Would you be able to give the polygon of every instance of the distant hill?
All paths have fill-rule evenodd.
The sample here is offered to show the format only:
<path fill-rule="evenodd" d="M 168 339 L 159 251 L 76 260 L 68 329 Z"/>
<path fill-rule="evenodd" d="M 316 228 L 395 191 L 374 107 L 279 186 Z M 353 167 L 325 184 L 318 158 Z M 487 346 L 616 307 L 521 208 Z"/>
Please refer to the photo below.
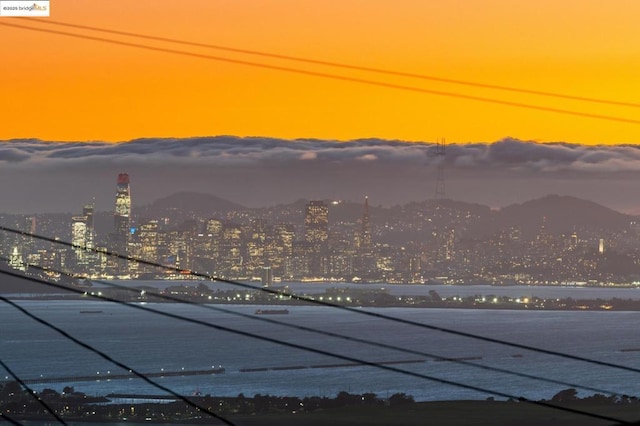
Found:
<path fill-rule="evenodd" d="M 359 202 L 349 201 L 343 201 L 337 204 L 329 204 L 329 217 L 330 223 L 347 222 L 355 222 L 361 219 L 364 213 L 364 200 Z M 382 223 L 388 219 L 393 213 L 390 209 L 371 205 L 371 200 L 369 203 L 369 212 L 372 223 Z"/>
<path fill-rule="evenodd" d="M 224 215 L 230 211 L 238 211 L 247 210 L 247 207 L 241 205 L 210 194 L 193 192 L 178 192 L 163 198 L 159 199 L 148 205 L 140 208 L 138 214 L 142 217 L 158 217 L 172 213 L 183 213 L 186 217 L 194 215 L 202 217 L 206 217 L 218 215 Z"/>
<path fill-rule="evenodd" d="M 310 200 L 300 199 L 288 204 L 281 204 L 262 208 L 254 209 L 254 213 L 259 216 L 273 222 L 278 221 L 302 225 L 304 219 L 305 209 Z M 342 222 L 355 222 L 361 219 L 364 212 L 364 199 L 360 202 L 348 201 L 333 202 L 330 200 L 325 200 L 329 209 L 329 221 L 330 225 Z M 380 207 L 376 207 L 369 204 L 369 210 L 372 221 L 378 222 L 382 222 L 388 218 L 392 213 L 391 209 Z"/>
<path fill-rule="evenodd" d="M 597 203 L 569 196 L 550 195 L 520 204 L 511 205 L 497 211 L 493 221 L 502 228 L 510 226 L 520 226 L 523 232 L 528 234 L 537 232 L 540 228 L 544 219 L 544 227 L 552 233 L 570 232 L 577 229 L 605 230 L 611 232 L 617 232 L 627 228 L 629 224 L 635 217 L 618 212 Z"/>
<path fill-rule="evenodd" d="M 432 229 L 453 226 L 468 238 L 483 238 L 510 227 L 518 227 L 526 238 L 534 236 L 540 229 L 543 223 L 548 232 L 554 234 L 585 230 L 596 232 L 619 232 L 629 228 L 629 223 L 638 217 L 621 213 L 591 201 L 569 196 L 550 195 L 518 204 L 513 204 L 498 210 L 483 205 L 451 200 L 429 200 L 390 207 L 369 206 L 372 225 L 388 224 L 383 241 L 397 243 L 410 239 L 426 240 Z M 194 218 L 216 217 L 220 219 L 234 221 L 239 218 L 228 217 L 228 212 L 247 212 L 247 217 L 260 217 L 271 223 L 286 222 L 302 226 L 307 200 L 301 199 L 291 203 L 259 208 L 249 208 L 210 194 L 191 192 L 180 192 L 160 199 L 137 210 L 136 215 L 141 218 L 169 217 L 175 225 Z M 354 223 L 362 217 L 364 205 L 363 201 L 328 202 L 330 224 L 349 222 Z"/>

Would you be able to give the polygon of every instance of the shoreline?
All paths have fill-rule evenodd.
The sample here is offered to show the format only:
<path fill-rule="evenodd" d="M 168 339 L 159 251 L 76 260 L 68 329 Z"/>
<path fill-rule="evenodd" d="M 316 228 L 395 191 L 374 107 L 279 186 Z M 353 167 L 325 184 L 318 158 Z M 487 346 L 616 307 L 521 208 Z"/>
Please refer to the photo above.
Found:
<path fill-rule="evenodd" d="M 307 301 L 288 298 L 283 299 L 273 294 L 267 294 L 254 290 L 241 290 L 194 292 L 195 287 L 185 286 L 173 286 L 157 293 L 148 292 L 148 287 L 131 287 L 126 289 L 110 288 L 101 288 L 99 292 L 82 294 L 40 294 L 8 293 L 2 295 L 13 300 L 32 301 L 87 301 L 111 303 L 187 303 L 219 305 L 231 305 L 265 307 L 324 306 L 338 305 L 343 307 L 362 308 L 391 308 L 448 309 L 462 309 L 536 311 L 596 311 L 635 312 L 640 311 L 640 300 L 633 299 L 609 298 L 541 298 L 534 296 L 527 298 L 496 297 L 490 294 L 484 295 L 440 297 L 437 293 L 428 296 L 414 295 L 391 296 L 385 290 L 373 289 L 368 292 L 357 288 L 357 294 L 349 296 L 349 289 L 329 289 L 323 293 L 305 294 L 298 295 L 310 299 Z M 82 310 L 83 314 L 99 315 L 103 313 L 99 310 Z M 261 314 L 257 309 L 256 315 Z"/>
<path fill-rule="evenodd" d="M 341 425 L 365 424 L 372 425 L 424 425 L 426 418 L 432 424 L 455 426 L 470 425 L 554 425 L 610 425 L 611 421 L 600 419 L 595 416 L 605 416 L 627 422 L 637 420 L 637 412 L 640 402 L 636 399 L 615 399 L 599 396 L 578 399 L 542 401 L 497 401 L 492 399 L 476 400 L 415 402 L 404 394 L 397 394 L 387 399 L 374 399 L 369 396 L 342 394 L 333 399 L 314 397 L 301 400 L 295 398 L 263 396 L 226 398 L 210 397 L 190 397 L 195 402 L 202 403 L 211 402 L 215 412 L 238 425 L 251 426 L 281 425 L 285 426 L 302 424 L 316 426 L 328 424 Z M 96 408 L 95 414 L 79 416 L 63 416 L 69 424 L 109 424 L 115 421 L 133 425 L 142 424 L 212 424 L 212 419 L 189 409 L 178 412 L 174 411 L 181 403 L 135 403 L 136 411 L 131 411 L 131 404 L 116 404 L 109 406 L 114 413 L 127 413 L 114 417 L 107 414 L 109 410 Z M 11 418 L 35 424 L 48 424 L 53 418 L 45 414 L 35 415 L 15 415 Z M 172 416 L 162 413 L 172 411 Z"/>

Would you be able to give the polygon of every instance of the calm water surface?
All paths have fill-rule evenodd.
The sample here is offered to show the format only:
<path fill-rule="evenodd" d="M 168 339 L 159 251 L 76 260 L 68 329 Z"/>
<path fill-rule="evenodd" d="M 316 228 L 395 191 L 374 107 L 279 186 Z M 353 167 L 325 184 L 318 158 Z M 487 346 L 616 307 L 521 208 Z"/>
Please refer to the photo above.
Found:
<path fill-rule="evenodd" d="M 367 366 L 251 372 L 242 369 L 305 366 L 341 363 L 345 361 L 194 324 L 190 324 L 128 307 L 93 301 L 22 301 L 21 305 L 132 368 L 145 372 L 205 369 L 222 365 L 227 371 L 220 375 L 156 378 L 158 382 L 184 394 L 200 393 L 223 396 L 263 394 L 305 396 L 332 396 L 343 390 L 355 393 L 373 392 L 383 397 L 401 391 L 421 400 L 484 399 L 491 395 Z M 448 358 L 482 358 L 473 362 L 627 394 L 640 395 L 640 382 L 636 374 L 457 336 L 329 308 L 312 306 L 292 306 L 289 315 L 268 316 L 270 319 L 363 338 Z M 368 311 L 405 319 L 640 368 L 639 352 L 625 352 L 620 349 L 640 348 L 640 312 L 545 312 L 392 308 L 372 308 Z M 426 356 L 381 349 L 267 323 L 252 314 L 257 307 L 230 305 L 221 308 L 251 315 L 245 318 L 188 305 L 148 303 L 145 307 L 197 319 L 213 324 L 373 362 L 383 361 L 424 360 L 420 363 L 393 365 L 399 369 L 533 399 L 548 398 L 566 387 L 484 370 L 451 362 L 436 361 Z M 0 357 L 23 378 L 94 375 L 99 381 L 34 385 L 37 390 L 47 387 L 60 390 L 67 384 L 90 395 L 103 395 L 111 392 L 157 394 L 162 392 L 138 379 L 108 380 L 103 378 L 123 371 L 30 319 L 8 305 L 0 305 Z M 94 314 L 80 313 L 86 310 L 102 311 Z"/>

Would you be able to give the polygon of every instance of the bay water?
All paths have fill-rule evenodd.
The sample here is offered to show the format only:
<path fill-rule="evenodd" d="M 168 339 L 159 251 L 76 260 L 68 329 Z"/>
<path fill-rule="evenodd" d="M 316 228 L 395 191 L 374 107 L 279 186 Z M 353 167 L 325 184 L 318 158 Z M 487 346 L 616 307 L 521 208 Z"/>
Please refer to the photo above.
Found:
<path fill-rule="evenodd" d="M 357 312 L 365 310 L 403 319 L 632 367 L 640 369 L 640 336 L 640 312 L 536 311 L 396 308 L 365 308 L 351 312 L 316 306 L 289 306 L 289 315 L 269 315 L 268 319 L 327 331 L 418 351 L 423 354 L 405 353 L 293 329 L 263 321 L 266 316 L 254 315 L 255 310 L 269 306 L 229 305 L 214 307 L 249 315 L 242 317 L 202 307 L 182 304 L 144 304 L 139 306 L 190 318 L 249 334 L 253 337 L 180 321 L 130 307 L 87 299 L 76 301 L 18 301 L 21 306 L 128 366 L 142 372 L 201 370 L 224 367 L 224 374 L 178 377 L 160 377 L 152 379 L 182 394 L 226 396 L 265 394 L 287 396 L 334 396 L 339 392 L 361 393 L 372 392 L 383 398 L 399 392 L 411 395 L 418 401 L 505 398 L 463 387 L 467 385 L 518 397 L 549 399 L 557 392 L 568 387 L 431 358 L 427 354 L 448 358 L 467 359 L 471 362 L 623 394 L 640 396 L 640 381 L 636 373 L 562 358 L 367 316 Z M 45 377 L 95 376 L 97 380 L 33 385 L 34 389 L 52 388 L 60 392 L 67 385 L 92 396 L 119 393 L 156 395 L 164 393 L 139 379 L 110 380 L 107 376 L 126 372 L 29 318 L 7 304 L 0 304 L 0 358 L 23 379 Z M 370 362 L 419 361 L 414 363 L 386 365 L 392 368 L 426 376 L 434 380 L 368 366 L 354 365 L 329 368 L 289 368 L 351 363 L 345 360 L 257 339 L 263 337 Z M 0 380 L 11 380 L 7 373 L 0 370 Z M 460 385 L 444 384 L 438 380 L 454 382 Z M 582 390 L 581 395 L 589 395 L 595 392 Z"/>

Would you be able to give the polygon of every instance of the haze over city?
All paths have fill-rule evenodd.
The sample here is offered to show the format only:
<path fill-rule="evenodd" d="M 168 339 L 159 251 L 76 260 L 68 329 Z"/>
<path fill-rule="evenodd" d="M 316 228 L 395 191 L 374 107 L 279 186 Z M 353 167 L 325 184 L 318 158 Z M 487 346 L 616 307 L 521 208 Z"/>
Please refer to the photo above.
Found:
<path fill-rule="evenodd" d="M 313 139 L 286 140 L 263 137 L 243 138 L 227 136 L 179 139 L 141 139 L 115 144 L 100 142 L 49 142 L 37 140 L 11 140 L 0 143 L 0 179 L 14 184 L 3 186 L 1 211 L 9 213 L 72 212 L 78 206 L 95 198 L 97 210 L 112 210 L 113 175 L 127 171 L 135 181 L 135 205 L 142 206 L 172 193 L 189 190 L 218 196 L 249 207 L 261 207 L 290 202 L 300 198 L 360 200 L 367 194 L 374 205 L 388 206 L 434 198 L 438 165 L 443 165 L 447 198 L 501 207 L 551 194 L 570 195 L 594 201 L 623 212 L 638 213 L 640 208 L 636 179 L 640 179 L 640 150 L 635 146 L 590 146 L 564 143 L 544 144 L 508 138 L 491 143 L 462 144 L 454 142 L 448 143 L 445 156 L 436 156 L 435 142 L 413 142 L 364 139 L 345 142 Z"/>

